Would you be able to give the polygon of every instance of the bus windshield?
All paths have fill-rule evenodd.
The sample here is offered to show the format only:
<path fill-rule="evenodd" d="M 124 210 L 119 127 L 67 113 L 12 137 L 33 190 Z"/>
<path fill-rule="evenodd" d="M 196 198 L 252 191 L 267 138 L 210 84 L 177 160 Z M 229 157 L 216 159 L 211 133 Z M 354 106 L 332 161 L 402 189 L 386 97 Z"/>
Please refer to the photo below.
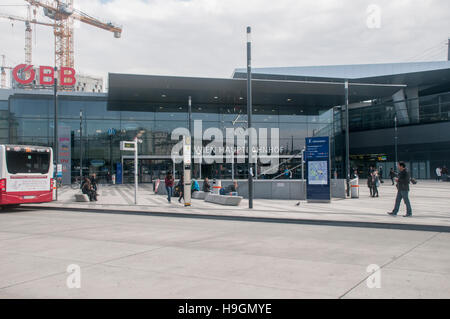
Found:
<path fill-rule="evenodd" d="M 50 162 L 50 153 L 46 152 L 31 152 L 8 150 L 6 153 L 6 165 L 7 169 L 10 174 L 27 173 L 36 173 L 45 174 L 49 172 Z"/>

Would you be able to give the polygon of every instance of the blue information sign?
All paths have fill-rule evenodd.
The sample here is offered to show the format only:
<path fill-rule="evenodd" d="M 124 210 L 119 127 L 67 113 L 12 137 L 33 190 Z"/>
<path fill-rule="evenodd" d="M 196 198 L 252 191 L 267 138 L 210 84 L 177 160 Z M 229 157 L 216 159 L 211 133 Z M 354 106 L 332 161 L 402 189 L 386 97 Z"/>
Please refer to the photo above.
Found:
<path fill-rule="evenodd" d="M 310 137 L 306 139 L 306 148 L 304 153 L 306 165 L 306 169 L 307 183 L 306 187 L 307 191 L 307 201 L 314 201 L 327 202 L 331 201 L 330 170 L 330 159 L 329 154 L 330 152 L 329 137 Z"/>
<path fill-rule="evenodd" d="M 123 171 L 122 164 L 120 163 L 116 163 L 116 184 L 122 184 L 123 182 L 122 177 Z"/>

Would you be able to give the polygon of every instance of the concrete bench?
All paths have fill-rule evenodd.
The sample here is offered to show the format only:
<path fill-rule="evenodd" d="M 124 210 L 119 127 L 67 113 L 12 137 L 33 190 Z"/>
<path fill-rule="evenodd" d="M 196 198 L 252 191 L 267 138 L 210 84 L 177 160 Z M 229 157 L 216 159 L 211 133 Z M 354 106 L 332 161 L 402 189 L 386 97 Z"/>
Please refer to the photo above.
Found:
<path fill-rule="evenodd" d="M 201 191 L 195 191 L 194 193 L 193 191 L 192 198 L 195 199 L 200 199 L 204 200 L 209 193 L 208 193 Z"/>
<path fill-rule="evenodd" d="M 208 193 L 205 199 L 205 202 L 208 202 L 222 205 L 231 206 L 239 206 L 240 202 L 242 201 L 243 197 L 239 196 L 235 196 L 221 195 Z"/>
<path fill-rule="evenodd" d="M 89 202 L 89 197 L 85 194 L 79 193 L 81 194 L 75 194 L 75 201 L 78 202 Z"/>

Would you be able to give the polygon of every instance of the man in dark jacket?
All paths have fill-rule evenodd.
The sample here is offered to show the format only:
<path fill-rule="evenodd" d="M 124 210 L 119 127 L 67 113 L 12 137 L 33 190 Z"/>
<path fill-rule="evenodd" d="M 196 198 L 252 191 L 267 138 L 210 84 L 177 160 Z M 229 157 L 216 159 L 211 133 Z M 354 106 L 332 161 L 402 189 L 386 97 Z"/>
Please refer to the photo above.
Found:
<path fill-rule="evenodd" d="M 406 216 L 405 214 L 404 217 L 412 217 L 412 210 L 409 199 L 409 193 L 410 175 L 408 171 L 404 162 L 398 162 L 398 167 L 399 171 L 397 179 L 396 177 L 397 183 L 397 188 L 398 190 L 394 210 L 388 214 L 392 216 L 396 216 L 399 210 L 400 205 L 402 198 L 406 206 L 407 210 Z"/>

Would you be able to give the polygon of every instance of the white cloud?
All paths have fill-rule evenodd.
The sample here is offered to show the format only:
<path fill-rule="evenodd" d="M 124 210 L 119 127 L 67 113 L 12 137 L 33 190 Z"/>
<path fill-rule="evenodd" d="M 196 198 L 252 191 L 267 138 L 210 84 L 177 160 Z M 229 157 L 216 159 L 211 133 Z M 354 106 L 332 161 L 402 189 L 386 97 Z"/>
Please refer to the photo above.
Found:
<path fill-rule="evenodd" d="M 98 0 L 75 0 L 76 7 L 87 13 L 104 21 L 112 21 L 123 26 L 122 39 L 115 39 L 111 33 L 83 24 L 75 30 L 75 63 L 79 72 L 106 76 L 107 72 L 229 77 L 234 68 L 245 65 L 245 27 L 251 24 L 253 31 L 253 67 L 394 62 L 400 62 L 440 43 L 442 45 L 423 58 L 445 59 L 445 41 L 450 35 L 450 2 L 446 0 L 362 0 L 358 1 L 350 0 L 193 0 L 189 1 L 173 0 L 115 0 L 103 3 Z M 13 29 L 8 21 L 0 21 L 0 54 L 5 53 L 13 61 L 23 61 L 24 26 L 18 22 Z M 35 48 L 33 57 L 36 64 L 53 64 L 53 31 L 46 27 L 37 27 Z M 366 23 L 367 17 L 366 8 L 372 3 L 382 7 L 382 24 L 380 29 L 368 29 Z M 0 11 L 26 15 L 25 7 L 0 7 Z M 23 0 L 8 0 L 12 4 L 24 4 Z"/>

